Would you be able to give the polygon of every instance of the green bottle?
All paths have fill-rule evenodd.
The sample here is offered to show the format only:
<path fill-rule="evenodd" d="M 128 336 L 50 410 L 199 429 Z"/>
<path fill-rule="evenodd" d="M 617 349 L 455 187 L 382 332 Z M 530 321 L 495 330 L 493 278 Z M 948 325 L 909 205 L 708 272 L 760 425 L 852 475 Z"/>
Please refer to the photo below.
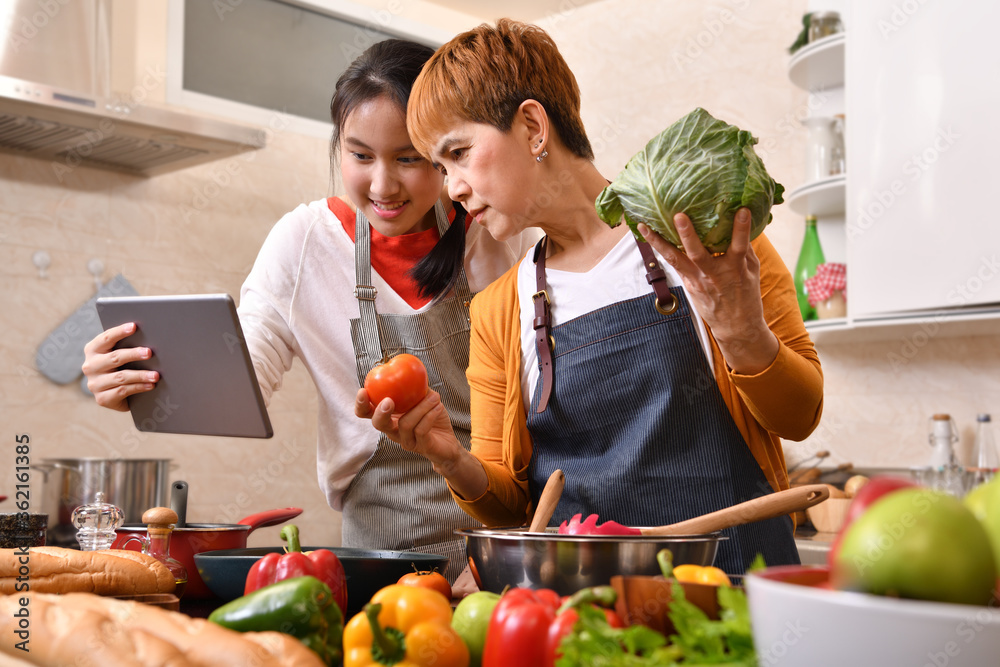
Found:
<path fill-rule="evenodd" d="M 820 243 L 816 225 L 817 221 L 815 216 L 809 215 L 806 219 L 806 225 L 804 237 L 794 274 L 794 281 L 799 308 L 804 321 L 817 319 L 816 311 L 813 306 L 809 304 L 805 281 L 815 275 L 817 271 L 817 267 L 825 262 L 824 254 Z"/>

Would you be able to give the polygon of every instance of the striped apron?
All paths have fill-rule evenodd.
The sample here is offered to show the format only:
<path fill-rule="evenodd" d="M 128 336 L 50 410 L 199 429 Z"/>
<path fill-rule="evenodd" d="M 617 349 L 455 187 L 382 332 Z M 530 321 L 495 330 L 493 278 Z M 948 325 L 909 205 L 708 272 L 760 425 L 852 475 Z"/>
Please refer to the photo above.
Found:
<path fill-rule="evenodd" d="M 536 502 L 551 471 L 562 468 L 566 478 L 565 489 L 553 517 L 556 523 L 589 512 L 630 526 L 655 526 L 677 522 L 774 492 L 726 407 L 696 332 L 688 300 L 680 287 L 669 288 L 680 304 L 671 315 L 662 315 L 654 306 L 654 293 L 616 303 L 551 328 L 554 340 L 552 393 L 546 410 L 536 413 L 542 378 L 533 393 L 527 424 L 534 444 L 529 469 L 529 489 Z M 799 563 L 791 519 L 785 516 L 721 531 L 730 539 L 721 541 L 715 564 L 729 574 L 742 574 L 759 551 L 768 565 Z"/>
<path fill-rule="evenodd" d="M 468 564 L 464 540 L 454 534 L 454 529 L 481 526 L 455 503 L 443 478 L 435 473 L 429 461 L 420 455 L 406 451 L 381 433 L 375 452 L 356 475 L 345 493 L 343 513 L 343 546 L 370 549 L 410 550 L 448 556 L 449 562 L 445 575 L 452 583 Z M 464 269 L 459 274 L 453 293 L 436 302 L 425 312 L 412 315 L 378 314 L 375 304 L 376 291 L 371 280 L 369 223 L 359 208 L 356 215 L 355 256 L 357 286 L 355 292 L 359 303 L 360 317 L 351 320 L 351 333 L 356 355 L 359 386 L 363 386 L 367 372 L 387 354 L 391 356 L 406 352 L 419 358 L 427 368 L 429 387 L 439 393 L 451 419 L 456 436 L 467 450 L 470 445 L 471 420 L 469 387 L 465 374 L 469 358 L 469 303 L 471 296 Z M 443 207 L 439 202 L 435 208 L 439 232 L 443 235 L 450 225 Z M 465 224 L 458 216 L 453 224 Z"/>

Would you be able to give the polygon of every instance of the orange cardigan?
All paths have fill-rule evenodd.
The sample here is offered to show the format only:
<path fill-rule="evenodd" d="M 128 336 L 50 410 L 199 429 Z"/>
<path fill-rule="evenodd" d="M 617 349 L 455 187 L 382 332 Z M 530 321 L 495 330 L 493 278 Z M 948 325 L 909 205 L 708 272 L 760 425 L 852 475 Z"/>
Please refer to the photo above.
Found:
<path fill-rule="evenodd" d="M 488 526 L 508 526 L 524 524 L 531 511 L 527 473 L 533 446 L 527 426 L 520 381 L 521 339 L 516 265 L 473 299 L 470 364 L 466 373 L 471 387 L 472 453 L 481 461 L 489 479 L 488 489 L 478 498 L 464 499 L 452 491 L 457 503 L 469 514 Z M 818 356 L 799 313 L 793 281 L 784 263 L 763 234 L 752 243 L 761 265 L 761 288 L 765 318 L 781 344 L 776 359 L 767 369 L 753 376 L 731 372 L 709 330 L 714 360 L 715 378 L 723 398 L 741 434 L 774 490 L 789 488 L 786 467 L 779 437 L 794 440 L 804 440 L 820 422 L 823 400 L 823 378 Z"/>

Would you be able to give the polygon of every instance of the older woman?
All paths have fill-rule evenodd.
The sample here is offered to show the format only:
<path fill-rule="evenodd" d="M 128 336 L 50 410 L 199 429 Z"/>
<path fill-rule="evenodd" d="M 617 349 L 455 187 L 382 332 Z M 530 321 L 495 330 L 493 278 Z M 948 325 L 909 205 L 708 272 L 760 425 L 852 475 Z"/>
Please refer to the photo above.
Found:
<path fill-rule="evenodd" d="M 413 87 L 406 123 L 415 146 L 447 173 L 449 194 L 499 241 L 535 226 L 546 234 L 534 251 L 473 300 L 471 354 L 468 373 L 472 394 L 472 452 L 460 446 L 436 391 L 407 413 L 393 416 L 391 398 L 373 407 L 362 389 L 355 411 L 409 450 L 423 454 L 447 480 L 460 507 L 487 525 L 523 524 L 549 473 L 558 467 L 566 472 L 566 489 L 553 517 L 558 521 L 590 512 L 631 525 L 660 525 L 719 509 L 788 486 L 780 438 L 803 439 L 816 427 L 822 411 L 822 377 L 819 361 L 798 312 L 791 276 L 765 236 L 749 241 L 750 213 L 744 208 L 737 215 L 731 248 L 719 257 L 706 251 L 684 214 L 674 220 L 685 249 L 681 252 L 641 225 L 647 244 L 636 241 L 623 224 L 612 229 L 597 216 L 593 203 L 608 181 L 593 165 L 593 153 L 579 114 L 580 98 L 576 80 L 547 33 L 536 27 L 502 19 L 460 35 L 436 51 Z M 728 572 L 741 574 L 758 552 L 771 564 L 798 562 L 788 516 L 727 530 L 716 562 Z"/>

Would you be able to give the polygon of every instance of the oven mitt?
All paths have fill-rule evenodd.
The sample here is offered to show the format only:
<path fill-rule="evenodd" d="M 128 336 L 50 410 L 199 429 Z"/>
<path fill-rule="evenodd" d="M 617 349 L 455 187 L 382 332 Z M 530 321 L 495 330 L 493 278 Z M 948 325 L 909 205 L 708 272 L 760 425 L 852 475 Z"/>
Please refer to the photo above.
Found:
<path fill-rule="evenodd" d="M 87 343 L 103 331 L 96 307 L 96 301 L 99 297 L 122 296 L 137 296 L 139 292 L 119 273 L 98 289 L 96 294 L 63 322 L 42 342 L 37 351 L 35 362 L 38 369 L 45 377 L 58 384 L 65 384 L 76 381 L 82 374 L 81 368 L 85 358 L 84 348 Z"/>

